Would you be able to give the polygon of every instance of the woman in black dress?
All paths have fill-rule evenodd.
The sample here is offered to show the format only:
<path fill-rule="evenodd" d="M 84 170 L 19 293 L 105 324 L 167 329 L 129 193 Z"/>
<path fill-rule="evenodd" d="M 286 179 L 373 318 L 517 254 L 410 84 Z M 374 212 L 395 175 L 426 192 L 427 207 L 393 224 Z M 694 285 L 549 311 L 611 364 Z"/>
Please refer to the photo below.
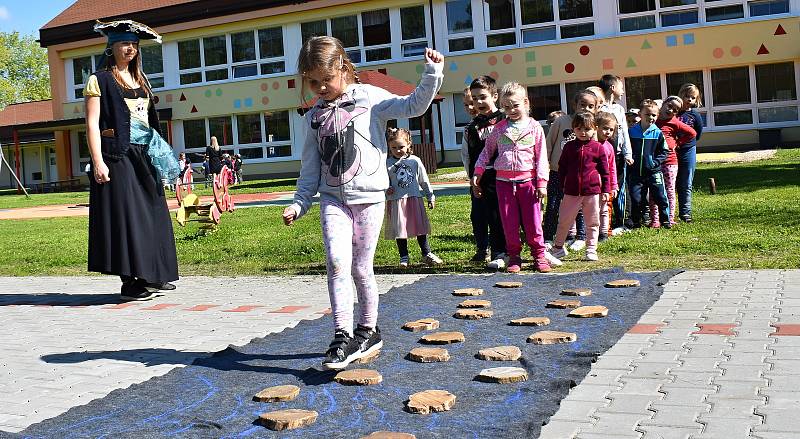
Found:
<path fill-rule="evenodd" d="M 210 171 L 212 174 L 215 180 L 217 176 L 221 171 L 222 167 L 222 157 L 223 153 L 219 146 L 217 138 L 215 136 L 211 136 L 211 145 L 207 146 L 206 153 L 208 157 Z"/>
<path fill-rule="evenodd" d="M 161 180 L 177 174 L 177 163 L 170 148 L 158 133 L 159 125 L 148 81 L 142 71 L 138 43 L 141 38 L 160 40 L 160 36 L 146 26 L 128 20 L 96 24 L 95 30 L 108 37 L 108 43 L 100 69 L 90 77 L 85 88 L 87 135 L 92 160 L 90 186 L 88 271 L 121 276 L 121 296 L 123 300 L 150 300 L 153 296 L 153 291 L 175 289 L 170 282 L 178 279 L 177 259 L 172 225 Z"/>

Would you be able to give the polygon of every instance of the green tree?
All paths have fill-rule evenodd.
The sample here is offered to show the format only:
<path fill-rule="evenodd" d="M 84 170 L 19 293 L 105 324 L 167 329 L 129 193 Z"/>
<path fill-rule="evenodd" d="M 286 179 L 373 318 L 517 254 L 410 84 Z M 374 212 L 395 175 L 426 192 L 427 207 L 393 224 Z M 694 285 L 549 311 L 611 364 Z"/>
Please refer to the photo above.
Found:
<path fill-rule="evenodd" d="M 40 47 L 34 36 L 30 35 L 21 35 L 17 32 L 0 32 L 0 110 L 9 104 L 36 100 L 49 99 L 51 95 L 48 60 L 46 50 Z"/>

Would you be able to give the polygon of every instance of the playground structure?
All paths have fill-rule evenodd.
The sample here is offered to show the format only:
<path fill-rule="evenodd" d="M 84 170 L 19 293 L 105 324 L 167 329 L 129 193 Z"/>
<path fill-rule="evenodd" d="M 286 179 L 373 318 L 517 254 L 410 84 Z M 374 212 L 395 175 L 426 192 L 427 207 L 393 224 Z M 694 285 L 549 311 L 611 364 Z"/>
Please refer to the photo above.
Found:
<path fill-rule="evenodd" d="M 179 225 L 185 226 L 187 222 L 197 221 L 203 224 L 200 228 L 204 230 L 213 230 L 220 222 L 222 212 L 233 212 L 235 208 L 234 202 L 229 192 L 229 187 L 232 177 L 232 172 L 227 166 L 223 166 L 219 174 L 215 175 L 212 185 L 214 200 L 210 203 L 201 203 L 200 198 L 192 192 L 193 181 L 191 173 L 187 172 L 181 181 L 176 182 L 176 195 L 179 205 L 176 215 L 176 219 Z M 198 219 L 191 219 L 191 215 L 196 215 Z"/>

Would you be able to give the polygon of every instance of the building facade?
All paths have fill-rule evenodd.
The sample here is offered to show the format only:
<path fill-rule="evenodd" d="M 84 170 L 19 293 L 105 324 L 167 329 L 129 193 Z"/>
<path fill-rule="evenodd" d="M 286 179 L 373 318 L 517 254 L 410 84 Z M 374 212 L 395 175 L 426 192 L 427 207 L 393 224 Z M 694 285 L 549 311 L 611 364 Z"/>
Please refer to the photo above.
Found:
<path fill-rule="evenodd" d="M 625 105 L 636 108 L 643 98 L 662 98 L 675 93 L 684 82 L 696 83 L 703 92 L 701 111 L 707 124 L 700 148 L 753 146 L 766 141 L 790 143 L 800 140 L 798 88 L 800 73 L 800 0 L 372 0 L 368 1 L 318 0 L 295 4 L 287 2 L 211 2 L 204 0 L 158 0 L 150 10 L 113 10 L 96 0 L 79 0 L 40 30 L 41 42 L 48 50 L 52 83 L 54 119 L 78 121 L 84 114 L 82 89 L 104 47 L 104 41 L 91 34 L 92 21 L 103 11 L 116 17 L 139 19 L 163 34 L 164 45 L 141 44 L 143 63 L 154 89 L 158 108 L 171 116 L 161 123 L 176 151 L 202 152 L 213 134 L 225 149 L 242 155 L 248 175 L 290 174 L 297 172 L 305 133 L 298 109 L 302 104 L 302 85 L 296 71 L 296 58 L 304 40 L 314 35 L 332 35 L 342 40 L 358 70 L 379 70 L 410 83 L 416 83 L 422 70 L 424 48 L 431 45 L 446 55 L 442 105 L 423 120 L 397 121 L 419 135 L 420 124 L 436 127 L 433 140 L 444 161 L 457 162 L 463 127 L 468 120 L 461 103 L 461 91 L 476 75 L 489 74 L 501 83 L 512 80 L 528 86 L 534 116 L 542 121 L 551 110 L 568 110 L 573 92 L 593 84 L 606 72 L 624 77 L 626 88 Z M 54 130 L 55 153 L 63 171 L 79 176 L 89 159 L 84 125 L 62 125 Z"/>

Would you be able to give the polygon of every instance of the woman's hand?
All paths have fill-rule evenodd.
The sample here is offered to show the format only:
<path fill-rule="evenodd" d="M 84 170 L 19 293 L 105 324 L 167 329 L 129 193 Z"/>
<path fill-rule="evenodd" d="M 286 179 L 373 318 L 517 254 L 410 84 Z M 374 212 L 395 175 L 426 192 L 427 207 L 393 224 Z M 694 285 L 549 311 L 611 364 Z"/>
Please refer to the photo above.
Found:
<path fill-rule="evenodd" d="M 538 200 L 542 200 L 546 198 L 547 194 L 547 189 L 545 188 L 537 188 L 536 191 L 536 195 Z"/>
<path fill-rule="evenodd" d="M 603 203 L 607 203 L 609 201 L 610 195 L 609 193 L 603 193 L 601 196 L 601 200 Z"/>
<path fill-rule="evenodd" d="M 101 162 L 93 164 L 93 171 L 95 180 L 98 184 L 102 184 L 110 182 L 110 174 L 108 166 L 103 161 L 99 161 Z"/>
<path fill-rule="evenodd" d="M 472 191 L 475 196 L 475 197 L 480 198 L 482 197 L 482 190 L 480 185 L 480 181 L 482 177 L 482 174 L 475 174 L 470 181 Z"/>
<path fill-rule="evenodd" d="M 432 210 L 435 208 L 435 200 L 433 199 L 428 201 L 428 207 L 431 211 Z"/>
<path fill-rule="evenodd" d="M 426 62 L 430 64 L 439 64 L 444 62 L 444 56 L 439 52 L 435 50 L 430 48 L 426 48 L 425 55 Z"/>
<path fill-rule="evenodd" d="M 284 209 L 282 216 L 285 225 L 289 226 L 293 223 L 297 216 L 297 214 L 293 207 L 289 206 Z"/>
<path fill-rule="evenodd" d="M 628 165 L 632 165 L 634 164 L 634 160 L 631 158 L 629 158 L 625 160 L 626 164 Z"/>

